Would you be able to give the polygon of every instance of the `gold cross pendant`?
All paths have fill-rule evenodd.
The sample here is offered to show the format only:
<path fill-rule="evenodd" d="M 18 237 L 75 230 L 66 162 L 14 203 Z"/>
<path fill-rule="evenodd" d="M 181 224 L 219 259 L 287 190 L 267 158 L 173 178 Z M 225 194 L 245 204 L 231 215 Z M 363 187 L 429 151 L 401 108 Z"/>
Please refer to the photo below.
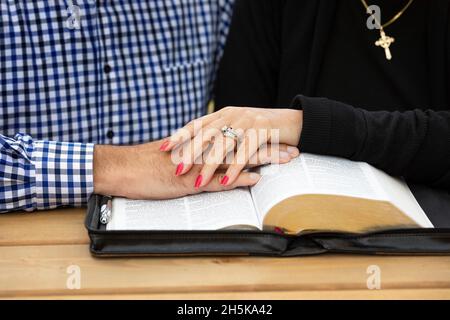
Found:
<path fill-rule="evenodd" d="M 391 60 L 392 59 L 392 55 L 390 49 L 390 45 L 395 42 L 395 39 L 386 35 L 383 29 L 380 29 L 380 38 L 379 40 L 375 42 L 375 45 L 380 47 L 384 49 L 385 51 L 386 58 L 387 60 Z"/>

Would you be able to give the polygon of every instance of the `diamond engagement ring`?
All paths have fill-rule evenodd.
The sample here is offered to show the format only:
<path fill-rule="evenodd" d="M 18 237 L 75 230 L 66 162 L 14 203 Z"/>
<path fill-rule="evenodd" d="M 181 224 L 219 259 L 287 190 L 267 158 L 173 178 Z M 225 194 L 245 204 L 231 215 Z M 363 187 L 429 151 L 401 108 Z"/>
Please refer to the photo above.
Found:
<path fill-rule="evenodd" d="M 232 127 L 224 126 L 221 130 L 223 135 L 226 137 L 234 139 L 237 143 L 239 140 L 239 136 L 238 134 L 235 130 L 234 131 Z"/>

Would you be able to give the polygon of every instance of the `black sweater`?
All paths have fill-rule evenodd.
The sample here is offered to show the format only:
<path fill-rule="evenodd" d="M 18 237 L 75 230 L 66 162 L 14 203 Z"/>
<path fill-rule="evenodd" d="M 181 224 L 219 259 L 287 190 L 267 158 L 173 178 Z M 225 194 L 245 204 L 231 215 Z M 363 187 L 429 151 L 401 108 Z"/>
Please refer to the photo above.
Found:
<path fill-rule="evenodd" d="M 393 59 L 390 63 L 385 59 L 383 50 L 373 45 L 379 34 L 365 27 L 366 16 L 362 7 L 360 17 L 356 5 L 361 5 L 358 0 L 237 0 L 227 45 L 216 82 L 216 102 L 218 106 L 290 107 L 304 110 L 304 121 L 300 144 L 300 151 L 344 157 L 352 160 L 367 162 L 395 176 L 403 176 L 410 182 L 421 183 L 450 190 L 450 2 L 446 0 L 417 0 L 400 20 L 386 30 L 388 34 L 397 38 L 392 47 Z M 377 1 L 388 12 L 387 17 L 398 11 L 398 7 L 389 7 L 389 3 L 395 3 L 400 7 L 405 4 L 395 1 Z M 338 39 L 349 41 L 342 45 L 345 51 L 339 50 L 342 42 Z M 356 30 L 347 35 L 345 30 Z"/>

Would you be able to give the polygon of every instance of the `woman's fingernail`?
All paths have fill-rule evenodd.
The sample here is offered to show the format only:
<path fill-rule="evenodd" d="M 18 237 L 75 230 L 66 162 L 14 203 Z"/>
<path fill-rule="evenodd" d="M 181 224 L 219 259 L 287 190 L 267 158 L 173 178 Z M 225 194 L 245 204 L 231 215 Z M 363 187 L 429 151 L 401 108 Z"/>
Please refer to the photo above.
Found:
<path fill-rule="evenodd" d="M 287 151 L 291 156 L 295 156 L 299 155 L 299 151 L 298 148 L 294 147 L 287 147 Z"/>
<path fill-rule="evenodd" d="M 229 177 L 228 176 L 224 176 L 221 181 L 220 184 L 224 186 L 226 186 L 229 180 Z"/>
<path fill-rule="evenodd" d="M 183 171 L 184 165 L 183 163 L 180 163 L 177 167 L 175 175 L 177 176 L 181 175 L 182 171 Z"/>
<path fill-rule="evenodd" d="M 196 180 L 195 184 L 195 188 L 197 189 L 200 188 L 200 187 L 202 183 L 203 178 L 202 175 L 199 175 Z"/>
<path fill-rule="evenodd" d="M 163 143 L 160 148 L 160 151 L 166 151 L 168 146 L 169 146 L 169 141 L 167 141 Z"/>
<path fill-rule="evenodd" d="M 255 173 L 251 173 L 249 176 L 252 181 L 258 182 L 261 178 L 261 176 L 259 174 Z"/>
<path fill-rule="evenodd" d="M 291 157 L 289 153 L 282 151 L 281 152 L 280 150 L 279 155 L 280 160 L 290 160 Z"/>

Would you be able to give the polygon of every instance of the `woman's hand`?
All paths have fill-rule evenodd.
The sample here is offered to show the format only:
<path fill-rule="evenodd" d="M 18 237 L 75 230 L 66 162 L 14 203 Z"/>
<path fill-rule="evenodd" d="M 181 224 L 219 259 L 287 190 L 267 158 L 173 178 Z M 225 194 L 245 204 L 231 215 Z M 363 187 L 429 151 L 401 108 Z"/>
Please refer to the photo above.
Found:
<path fill-rule="evenodd" d="M 302 111 L 287 109 L 272 109 L 237 107 L 228 107 L 219 111 L 192 121 L 183 128 L 179 130 L 161 145 L 161 151 L 167 152 L 172 151 L 178 152 L 176 176 L 183 175 L 190 171 L 194 164 L 199 164 L 203 165 L 195 183 L 195 188 L 201 188 L 210 182 L 216 170 L 226 162 L 229 166 L 221 182 L 224 186 L 234 183 L 242 170 L 255 163 L 264 163 L 265 152 L 270 150 L 272 154 L 279 154 L 278 162 L 272 155 L 271 163 L 283 163 L 288 162 L 299 155 L 298 149 L 294 146 L 298 145 L 302 128 L 303 118 Z M 236 137 L 224 136 L 222 128 L 231 128 Z"/>

